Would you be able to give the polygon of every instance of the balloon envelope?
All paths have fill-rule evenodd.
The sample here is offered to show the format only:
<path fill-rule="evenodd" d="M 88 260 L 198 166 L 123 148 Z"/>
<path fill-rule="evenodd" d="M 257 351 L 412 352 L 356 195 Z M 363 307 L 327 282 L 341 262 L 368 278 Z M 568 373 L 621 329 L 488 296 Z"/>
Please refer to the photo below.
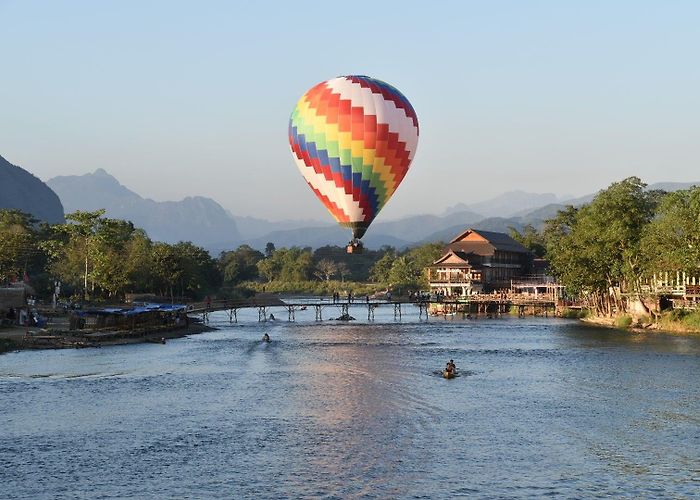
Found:
<path fill-rule="evenodd" d="M 342 76 L 318 84 L 305 93 L 298 102 L 291 116 L 289 126 L 289 141 L 297 165 L 311 189 L 340 224 L 353 229 L 353 238 L 361 238 L 378 213 L 394 193 L 406 174 L 416 151 L 419 133 L 418 117 L 409 101 L 395 88 L 385 82 L 365 76 Z"/>

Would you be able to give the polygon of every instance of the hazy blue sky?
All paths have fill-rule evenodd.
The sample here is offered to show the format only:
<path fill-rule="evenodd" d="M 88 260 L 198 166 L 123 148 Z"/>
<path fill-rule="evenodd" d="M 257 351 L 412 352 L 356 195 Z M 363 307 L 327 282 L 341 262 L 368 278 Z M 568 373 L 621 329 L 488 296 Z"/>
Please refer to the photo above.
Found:
<path fill-rule="evenodd" d="M 0 1 L 0 154 L 45 180 L 56 175 L 83 174 L 102 167 L 143 196 L 164 200 L 198 194 L 212 197 L 237 214 L 273 218 L 328 217 L 295 168 L 287 142 L 287 120 L 298 98 L 313 84 L 343 74 L 367 74 L 394 84 L 411 100 L 420 118 L 421 136 L 416 158 L 402 185 L 379 219 L 420 212 L 441 212 L 447 205 L 480 200 L 510 189 L 582 195 L 630 175 L 638 175 L 648 182 L 700 180 L 700 1 L 562 1 L 396 2 L 368 1 L 290 2 Z"/>

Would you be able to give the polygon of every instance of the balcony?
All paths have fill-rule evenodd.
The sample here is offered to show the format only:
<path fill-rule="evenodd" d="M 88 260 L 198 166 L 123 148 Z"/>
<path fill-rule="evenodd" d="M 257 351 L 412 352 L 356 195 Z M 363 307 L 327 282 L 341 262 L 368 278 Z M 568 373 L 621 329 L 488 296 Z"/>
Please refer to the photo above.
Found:
<path fill-rule="evenodd" d="M 431 276 L 428 281 L 432 284 L 480 284 L 481 280 L 472 279 L 471 277 L 457 276 Z"/>

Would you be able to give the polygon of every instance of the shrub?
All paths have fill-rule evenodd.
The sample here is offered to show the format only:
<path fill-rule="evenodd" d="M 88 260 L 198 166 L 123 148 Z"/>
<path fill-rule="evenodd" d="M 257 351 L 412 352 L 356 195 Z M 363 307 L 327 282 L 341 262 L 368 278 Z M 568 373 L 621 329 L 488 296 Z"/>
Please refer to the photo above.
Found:
<path fill-rule="evenodd" d="M 574 319 L 578 319 L 580 316 L 580 311 L 575 309 L 563 308 L 565 309 L 562 309 L 560 314 L 562 318 Z"/>
<path fill-rule="evenodd" d="M 700 331 L 700 311 L 696 311 L 686 315 L 682 320 L 684 325 L 695 330 Z"/>
<path fill-rule="evenodd" d="M 624 315 L 617 318 L 616 317 L 615 323 L 615 327 L 625 329 L 630 327 L 633 321 L 631 316 L 627 315 Z"/>

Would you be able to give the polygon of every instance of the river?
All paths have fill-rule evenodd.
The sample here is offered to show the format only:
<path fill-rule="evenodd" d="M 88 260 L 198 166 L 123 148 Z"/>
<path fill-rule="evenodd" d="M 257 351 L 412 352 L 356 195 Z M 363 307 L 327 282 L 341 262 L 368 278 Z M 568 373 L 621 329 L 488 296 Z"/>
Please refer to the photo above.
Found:
<path fill-rule="evenodd" d="M 401 322 L 393 321 L 393 310 L 379 308 L 375 322 L 315 322 L 313 311 L 297 312 L 297 322 L 278 321 L 257 324 L 257 311 L 239 312 L 239 323 L 230 325 L 225 313 L 213 314 L 212 324 L 220 330 L 159 344 L 139 344 L 90 349 L 16 352 L 0 356 L 0 481 L 3 498 L 119 498 L 442 497 L 463 495 L 475 498 L 550 496 L 693 497 L 700 491 L 700 338 L 656 334 L 638 335 L 585 326 L 570 320 L 523 318 L 419 321 L 417 311 L 407 310 Z M 452 357 L 461 376 L 447 381 L 436 373 Z M 259 341 L 265 331 L 273 340 L 268 345 Z"/>

